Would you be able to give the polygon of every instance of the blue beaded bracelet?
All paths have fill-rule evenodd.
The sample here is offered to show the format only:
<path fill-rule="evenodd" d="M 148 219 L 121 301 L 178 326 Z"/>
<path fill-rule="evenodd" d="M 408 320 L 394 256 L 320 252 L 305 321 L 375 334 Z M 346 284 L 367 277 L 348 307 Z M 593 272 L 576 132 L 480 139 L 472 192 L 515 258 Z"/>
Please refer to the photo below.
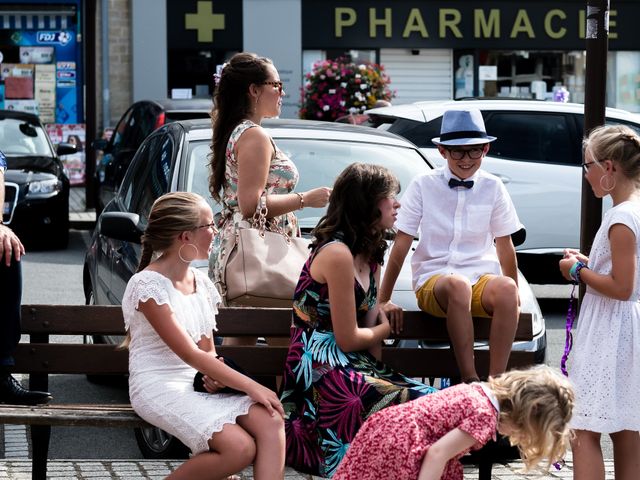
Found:
<path fill-rule="evenodd" d="M 581 279 L 580 278 L 580 273 L 579 273 L 582 268 L 588 268 L 586 264 L 580 261 L 577 261 L 577 262 L 573 264 L 569 271 L 569 275 L 575 283 L 580 283 Z"/>

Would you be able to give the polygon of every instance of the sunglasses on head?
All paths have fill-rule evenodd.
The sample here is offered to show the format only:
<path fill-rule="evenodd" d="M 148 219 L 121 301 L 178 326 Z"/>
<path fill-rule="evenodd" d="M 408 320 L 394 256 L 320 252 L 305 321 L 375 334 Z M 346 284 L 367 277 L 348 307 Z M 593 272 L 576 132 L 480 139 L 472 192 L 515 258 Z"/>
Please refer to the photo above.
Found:
<path fill-rule="evenodd" d="M 268 82 L 263 82 L 263 85 L 270 85 L 278 89 L 278 93 L 279 91 L 280 95 L 283 91 L 283 82 L 281 81 L 266 81 Z"/>

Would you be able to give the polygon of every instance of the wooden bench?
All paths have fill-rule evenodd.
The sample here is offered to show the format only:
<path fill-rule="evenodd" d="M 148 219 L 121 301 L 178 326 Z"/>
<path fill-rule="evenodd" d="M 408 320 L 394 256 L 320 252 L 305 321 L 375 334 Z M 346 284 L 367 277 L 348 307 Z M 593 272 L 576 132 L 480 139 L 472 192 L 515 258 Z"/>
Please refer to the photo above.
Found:
<path fill-rule="evenodd" d="M 51 343 L 51 335 L 62 336 L 124 335 L 122 314 L 120 306 L 23 305 L 22 310 L 22 332 L 30 336 L 30 343 L 20 343 L 15 353 L 16 364 L 11 371 L 29 375 L 29 388 L 48 391 L 48 374 L 121 375 L 128 373 L 128 352 L 107 344 L 78 343 L 77 338 L 70 341 Z M 55 404 L 55 397 L 52 404 L 39 406 L 0 405 L 0 424 L 29 424 L 32 444 L 32 479 L 46 479 L 47 460 L 51 426 L 139 427 L 150 426 L 135 414 L 130 405 L 96 404 Z M 239 309 L 222 309 L 218 317 L 219 336 L 289 337 L 291 314 L 290 309 L 243 308 Z M 414 377 L 456 377 L 458 373 L 453 353 L 450 349 L 395 348 L 386 346 L 383 350 L 383 360 L 404 374 Z M 257 345 L 253 346 L 218 346 L 218 352 L 233 359 L 253 375 L 271 377 L 282 374 L 287 351 L 287 347 Z M 396 338 L 449 342 L 444 321 L 428 317 L 420 312 L 408 312 L 405 317 L 404 332 Z M 533 352 L 513 351 L 509 363 L 510 368 L 532 365 L 535 361 Z M 532 340 L 531 315 L 521 314 L 516 340 Z M 476 361 L 480 376 L 488 373 L 488 350 L 476 350 Z M 487 339 L 489 332 L 487 320 L 475 320 L 476 339 Z M 493 459 L 480 458 L 480 480 L 490 478 Z"/>

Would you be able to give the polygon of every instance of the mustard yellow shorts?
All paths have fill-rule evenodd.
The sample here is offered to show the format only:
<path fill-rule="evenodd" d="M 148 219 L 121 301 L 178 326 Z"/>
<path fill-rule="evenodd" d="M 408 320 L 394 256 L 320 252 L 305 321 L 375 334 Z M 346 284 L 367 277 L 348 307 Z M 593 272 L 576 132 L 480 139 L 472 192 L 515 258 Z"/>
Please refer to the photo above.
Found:
<path fill-rule="evenodd" d="M 423 311 L 437 317 L 446 318 L 446 313 L 438 302 L 434 293 L 434 287 L 437 281 L 443 274 L 438 274 L 429 278 L 416 292 L 417 299 L 419 308 Z M 480 277 L 476 283 L 472 287 L 471 310 L 472 316 L 479 317 L 491 318 L 490 314 L 486 312 L 482 305 L 482 297 L 484 289 L 486 285 L 493 275 L 487 274 Z"/>

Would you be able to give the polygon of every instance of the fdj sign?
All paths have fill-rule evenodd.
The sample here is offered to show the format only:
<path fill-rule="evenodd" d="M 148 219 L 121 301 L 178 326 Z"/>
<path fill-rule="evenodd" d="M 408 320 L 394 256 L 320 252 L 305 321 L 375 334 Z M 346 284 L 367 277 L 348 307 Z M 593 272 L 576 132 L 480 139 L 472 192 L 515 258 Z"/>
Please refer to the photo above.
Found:
<path fill-rule="evenodd" d="M 479 8 L 475 2 L 450 0 L 439 2 L 421 2 L 408 0 L 355 2 L 335 2 L 333 8 L 327 8 L 326 0 L 303 0 L 303 48 L 372 48 L 379 47 L 414 48 L 544 48 L 585 49 L 586 14 L 583 2 L 569 1 L 559 7 L 557 2 L 543 1 L 528 2 L 498 1 L 486 1 Z M 619 0 L 615 8 L 609 12 L 609 37 L 615 49 L 638 48 L 622 44 L 625 38 L 631 42 L 636 27 L 629 23 L 640 14 L 638 2 Z"/>
<path fill-rule="evenodd" d="M 71 33 L 64 31 L 38 31 L 36 38 L 37 43 L 42 44 L 55 44 L 66 45 L 71 39 Z"/>

